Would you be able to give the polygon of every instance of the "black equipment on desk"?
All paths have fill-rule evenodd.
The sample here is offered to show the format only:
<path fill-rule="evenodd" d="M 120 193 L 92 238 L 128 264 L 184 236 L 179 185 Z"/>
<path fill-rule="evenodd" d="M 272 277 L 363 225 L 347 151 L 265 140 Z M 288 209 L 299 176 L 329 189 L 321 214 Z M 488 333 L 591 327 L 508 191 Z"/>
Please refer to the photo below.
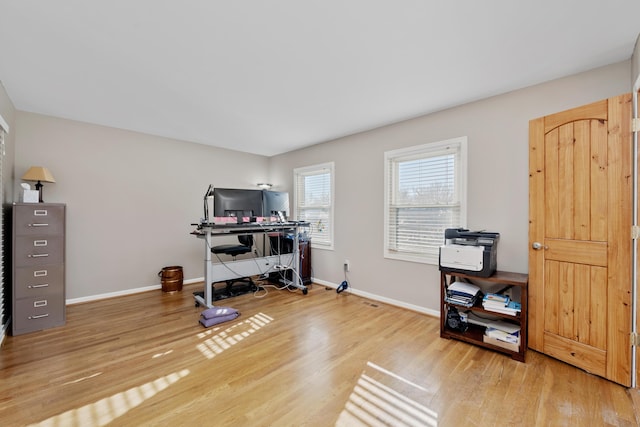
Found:
<path fill-rule="evenodd" d="M 460 273 L 482 277 L 490 277 L 497 269 L 497 247 L 500 235 L 499 233 L 478 231 L 474 232 L 461 228 L 445 229 L 445 244 L 440 247 L 439 256 L 439 265 L 441 271 L 449 273 Z"/>

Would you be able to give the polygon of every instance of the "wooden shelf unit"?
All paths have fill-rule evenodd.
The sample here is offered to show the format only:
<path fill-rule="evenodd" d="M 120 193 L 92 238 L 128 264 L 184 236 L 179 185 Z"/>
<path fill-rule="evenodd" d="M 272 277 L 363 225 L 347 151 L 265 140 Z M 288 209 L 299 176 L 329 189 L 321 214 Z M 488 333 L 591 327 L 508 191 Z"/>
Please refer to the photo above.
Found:
<path fill-rule="evenodd" d="M 510 355 L 513 359 L 524 363 L 527 346 L 527 310 L 528 288 L 528 275 L 520 273 L 497 271 L 490 277 L 480 277 L 468 274 L 441 271 L 441 301 L 440 334 L 441 338 L 455 339 Z M 483 309 L 481 299 L 472 308 L 447 302 L 445 299 L 447 287 L 457 279 L 473 283 L 479 286 L 494 284 L 503 284 L 507 287 L 515 286 L 520 288 L 521 304 L 521 312 L 515 316 Z M 470 324 L 467 330 L 463 332 L 457 331 L 448 327 L 446 320 L 449 307 L 454 307 L 460 312 L 470 311 L 479 315 L 489 315 L 501 319 L 507 320 L 520 326 L 520 342 L 519 351 L 515 351 L 485 342 L 483 339 L 485 327 L 478 325 Z"/>

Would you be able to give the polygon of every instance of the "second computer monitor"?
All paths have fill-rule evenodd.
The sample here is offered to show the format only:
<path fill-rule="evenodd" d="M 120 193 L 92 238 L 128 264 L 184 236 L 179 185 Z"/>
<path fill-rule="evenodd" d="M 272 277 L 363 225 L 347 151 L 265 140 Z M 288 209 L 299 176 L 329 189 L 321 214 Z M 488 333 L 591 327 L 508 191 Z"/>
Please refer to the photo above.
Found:
<path fill-rule="evenodd" d="M 288 192 L 281 192 L 275 191 L 263 190 L 263 216 L 266 217 L 277 216 L 276 212 L 280 212 L 284 216 L 284 220 L 288 218 L 290 212 L 289 201 L 289 196 Z"/>

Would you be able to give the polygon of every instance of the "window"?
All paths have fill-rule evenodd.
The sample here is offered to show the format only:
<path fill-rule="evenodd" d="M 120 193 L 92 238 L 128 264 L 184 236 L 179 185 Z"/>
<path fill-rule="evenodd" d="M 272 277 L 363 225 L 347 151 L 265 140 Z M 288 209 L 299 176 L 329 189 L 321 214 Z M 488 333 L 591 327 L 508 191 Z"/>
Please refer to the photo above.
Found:
<path fill-rule="evenodd" d="M 313 248 L 333 249 L 333 225 L 334 211 L 333 207 L 334 187 L 334 164 L 334 162 L 294 169 L 294 217 L 300 221 L 306 221 L 310 222 L 311 242 Z"/>
<path fill-rule="evenodd" d="M 452 139 L 393 151 L 385 152 L 385 236 L 384 257 L 419 262 L 438 264 L 439 247 L 444 243 L 444 232 L 445 228 L 463 227 L 466 223 L 466 169 L 467 137 L 461 137 Z"/>

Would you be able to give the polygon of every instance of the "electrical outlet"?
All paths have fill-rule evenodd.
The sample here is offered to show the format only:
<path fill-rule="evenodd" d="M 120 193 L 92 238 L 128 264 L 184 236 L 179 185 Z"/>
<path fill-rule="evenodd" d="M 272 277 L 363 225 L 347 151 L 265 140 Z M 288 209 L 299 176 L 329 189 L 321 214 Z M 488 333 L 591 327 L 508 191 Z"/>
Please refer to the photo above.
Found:
<path fill-rule="evenodd" d="M 345 260 L 344 263 L 344 270 L 345 272 L 349 272 L 350 270 L 350 262 L 349 260 Z"/>

